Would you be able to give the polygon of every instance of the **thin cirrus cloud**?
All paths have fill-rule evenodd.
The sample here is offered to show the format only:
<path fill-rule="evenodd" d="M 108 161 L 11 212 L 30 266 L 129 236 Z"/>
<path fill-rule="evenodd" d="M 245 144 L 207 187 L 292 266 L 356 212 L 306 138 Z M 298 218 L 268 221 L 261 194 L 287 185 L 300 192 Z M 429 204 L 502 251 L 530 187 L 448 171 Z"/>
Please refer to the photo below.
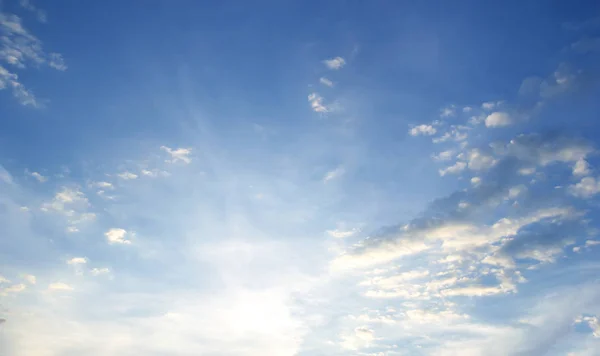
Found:
<path fill-rule="evenodd" d="M 63 56 L 59 53 L 52 52 L 48 53 L 43 50 L 41 41 L 24 27 L 22 19 L 18 16 L 10 13 L 0 12 L 0 32 L 3 36 L 2 47 L 0 50 L 0 89 L 7 89 L 12 91 L 13 96 L 21 105 L 39 108 L 45 106 L 45 100 L 39 100 L 30 89 L 27 88 L 19 79 L 19 72 L 34 67 L 47 66 L 60 71 L 65 71 L 67 68 Z M 30 1 L 25 1 L 21 0 L 21 6 L 28 10 L 35 12 L 39 20 L 41 21 L 46 19 L 45 13 L 32 5 Z"/>
<path fill-rule="evenodd" d="M 93 22 L 87 24 L 98 33 L 97 41 L 71 41 L 82 25 L 68 19 L 57 4 L 22 0 L 5 0 L 1 20 L 0 76 L 7 100 L 43 104 L 30 89 L 47 96 L 52 105 L 39 112 L 14 105 L 0 106 L 0 117 L 17 117 L 20 121 L 0 120 L 0 271 L 0 353 L 8 356 L 53 355 L 327 355 L 595 355 L 600 337 L 598 206 L 600 190 L 597 168 L 600 143 L 595 136 L 598 88 L 595 77 L 594 21 L 570 25 L 568 36 L 543 37 L 546 52 L 521 50 L 522 62 L 506 67 L 506 59 L 485 55 L 468 36 L 494 37 L 488 28 L 469 22 L 476 31 L 463 32 L 458 44 L 453 36 L 434 37 L 416 29 L 405 3 L 389 4 L 397 18 L 379 17 L 377 26 L 358 26 L 338 20 L 373 10 L 363 2 L 342 11 L 327 2 L 320 13 L 319 39 L 308 42 L 288 27 L 289 4 L 249 13 L 250 24 L 281 18 L 283 37 L 270 34 L 268 26 L 244 26 L 246 44 L 230 38 L 225 21 L 216 21 L 214 31 L 202 31 L 202 24 L 192 22 L 184 32 L 152 6 L 134 17 L 111 17 L 111 25 L 140 53 L 157 54 L 142 66 L 128 66 L 128 80 L 114 80 L 128 54 Z M 527 22 L 544 33 L 555 33 L 568 18 L 559 11 L 547 11 Z M 179 66 L 167 66 L 173 44 L 161 41 L 152 33 L 159 18 L 161 35 L 197 44 L 178 54 Z M 109 5 L 78 3 L 72 11 L 101 17 L 114 10 Z M 440 49 L 461 47 L 474 54 L 439 66 Z M 60 74 L 67 67 L 61 55 L 43 50 L 51 41 L 45 34 L 52 34 L 52 48 L 60 49 L 85 77 Z M 515 21 L 507 48 L 529 48 L 519 21 Z M 172 13 L 206 13 L 206 4 L 191 2 Z M 521 76 L 531 68 L 518 64 L 544 63 L 548 71 Z M 452 28 L 465 28 L 464 18 L 447 18 Z M 70 115 L 83 112 L 91 116 L 80 126 Z M 286 58 L 285 66 L 262 66 L 275 58 Z M 347 57 L 322 57 L 332 52 L 349 53 Z M 473 73 L 497 72 L 474 81 Z M 98 62 L 107 53 L 117 54 L 110 61 Z M 370 43 L 347 43 L 367 38 L 378 38 Z M 425 15 L 418 26 L 430 27 Z M 82 101 L 79 91 L 95 99 Z M 297 11 L 300 20 L 314 21 Z"/>

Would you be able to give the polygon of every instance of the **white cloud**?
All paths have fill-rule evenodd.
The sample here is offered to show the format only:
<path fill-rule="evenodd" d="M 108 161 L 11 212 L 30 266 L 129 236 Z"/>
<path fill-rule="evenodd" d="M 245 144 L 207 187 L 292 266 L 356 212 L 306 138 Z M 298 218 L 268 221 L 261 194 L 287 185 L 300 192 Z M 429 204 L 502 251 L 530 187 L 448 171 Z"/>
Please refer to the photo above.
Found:
<path fill-rule="evenodd" d="M 190 156 L 191 152 L 191 148 L 181 148 L 173 149 L 166 146 L 161 146 L 160 148 L 165 151 L 169 154 L 171 155 L 171 159 L 167 162 L 174 163 L 180 161 L 187 164 L 191 162 L 191 158 Z"/>
<path fill-rule="evenodd" d="M 474 109 L 473 108 L 469 106 L 464 106 L 466 107 L 463 107 L 462 111 L 466 113 L 470 112 Z"/>
<path fill-rule="evenodd" d="M 74 288 L 71 286 L 65 283 L 60 282 L 57 282 L 49 284 L 48 289 L 48 290 L 53 291 L 72 291 Z"/>
<path fill-rule="evenodd" d="M 593 177 L 584 177 L 581 181 L 575 184 L 568 187 L 569 192 L 573 195 L 577 197 L 584 198 L 589 198 L 599 193 L 600 191 L 600 181 L 598 181 Z"/>
<path fill-rule="evenodd" d="M 439 172 L 440 176 L 444 176 L 447 174 L 457 174 L 463 171 L 467 166 L 468 165 L 464 162 L 458 161 L 453 165 L 439 170 Z"/>
<path fill-rule="evenodd" d="M 588 240 L 585 242 L 585 246 L 588 247 L 599 245 L 600 245 L 600 241 L 594 240 Z"/>
<path fill-rule="evenodd" d="M 110 273 L 110 269 L 105 267 L 103 268 L 93 268 L 90 272 L 93 276 L 97 276 Z"/>
<path fill-rule="evenodd" d="M 333 87 L 333 85 L 334 85 L 332 81 L 324 77 L 321 77 L 319 80 L 319 82 L 323 85 L 324 85 L 328 87 Z"/>
<path fill-rule="evenodd" d="M 573 175 L 588 175 L 590 172 L 589 165 L 585 159 L 581 158 L 582 159 L 577 160 L 573 168 Z"/>
<path fill-rule="evenodd" d="M 35 285 L 37 280 L 35 276 L 34 275 L 26 274 L 22 277 L 30 284 Z"/>
<path fill-rule="evenodd" d="M 448 151 L 443 151 L 436 155 L 433 155 L 432 158 L 437 161 L 447 161 L 452 159 L 454 155 L 454 151 L 452 150 L 446 150 Z"/>
<path fill-rule="evenodd" d="M 357 229 L 345 230 L 336 229 L 334 230 L 327 230 L 327 233 L 332 237 L 341 239 L 349 237 L 353 235 L 358 231 Z"/>
<path fill-rule="evenodd" d="M 137 179 L 138 177 L 138 175 L 134 173 L 126 171 L 127 172 L 124 172 L 117 174 L 118 177 L 125 180 L 130 180 Z"/>
<path fill-rule="evenodd" d="M 110 228 L 105 234 L 109 244 L 131 244 L 131 241 L 126 239 L 127 231 L 121 228 Z"/>
<path fill-rule="evenodd" d="M 346 63 L 346 62 L 343 58 L 338 56 L 334 58 L 325 60 L 323 62 L 328 68 L 333 70 L 337 70 L 343 67 Z"/>
<path fill-rule="evenodd" d="M 37 172 L 31 172 L 33 173 L 29 174 L 41 183 L 47 182 L 48 178 L 44 176 Z"/>
<path fill-rule="evenodd" d="M 493 156 L 485 154 L 482 150 L 478 149 L 472 149 L 468 154 L 468 165 L 469 169 L 477 171 L 486 170 L 494 166 L 498 162 Z"/>
<path fill-rule="evenodd" d="M 74 257 L 67 261 L 67 264 L 71 265 L 86 264 L 87 262 L 87 258 L 83 257 Z"/>
<path fill-rule="evenodd" d="M 429 125 L 422 124 L 414 127 L 409 130 L 410 135 L 415 136 L 421 135 L 428 136 L 434 135 L 437 131 L 433 126 Z"/>
<path fill-rule="evenodd" d="M 514 199 L 518 197 L 522 194 L 528 190 L 526 186 L 522 184 L 520 185 L 509 188 L 508 198 L 510 199 Z"/>
<path fill-rule="evenodd" d="M 308 95 L 308 100 L 310 104 L 313 111 L 320 113 L 326 113 L 330 111 L 323 103 L 323 98 L 317 93 L 312 93 Z"/>
<path fill-rule="evenodd" d="M 3 62 L 9 66 L 21 69 L 27 68 L 30 64 L 35 67 L 42 65 L 47 65 L 53 68 L 61 70 L 65 70 L 66 66 L 60 54 L 56 53 L 47 54 L 42 48 L 42 42 L 36 37 L 23 27 L 21 19 L 15 15 L 0 12 L 0 32 L 2 35 L 2 46 L 0 49 L 0 90 L 10 88 L 14 97 L 23 105 L 35 107 L 43 107 L 44 103 L 36 98 L 34 94 L 21 83 L 17 74 L 10 71 L 2 65 Z M 29 10 L 36 11 L 40 20 L 43 13 L 28 2 L 21 3 Z"/>
<path fill-rule="evenodd" d="M 112 183 L 103 181 L 98 181 L 100 182 L 94 182 L 89 185 L 92 187 L 94 187 L 104 189 L 113 189 L 114 187 Z"/>
<path fill-rule="evenodd" d="M 498 101 L 496 102 L 486 102 L 482 103 L 481 108 L 484 110 L 489 111 L 494 109 L 502 104 L 502 101 Z"/>
<path fill-rule="evenodd" d="M 470 181 L 473 186 L 477 186 L 481 184 L 481 180 L 482 181 L 480 177 L 472 177 Z"/>
<path fill-rule="evenodd" d="M 12 285 L 8 287 L 2 289 L 0 292 L 5 295 L 8 293 L 18 293 L 23 291 L 27 288 L 25 284 L 15 284 L 17 285 Z"/>
<path fill-rule="evenodd" d="M 1 275 L 0 276 L 0 284 L 6 283 L 10 283 L 10 280 L 7 279 Z"/>
<path fill-rule="evenodd" d="M 456 112 L 456 107 L 453 105 L 450 106 L 442 109 L 440 113 L 440 117 L 445 118 L 455 116 Z"/>
<path fill-rule="evenodd" d="M 513 121 L 511 117 L 508 113 L 504 112 L 494 112 L 486 117 L 485 122 L 486 127 L 504 127 L 512 124 Z"/>
<path fill-rule="evenodd" d="M 65 61 L 62 55 L 58 53 L 50 53 L 49 56 L 49 60 L 48 65 L 53 68 L 57 70 L 63 71 L 67 70 L 68 67 L 66 66 Z"/>
<path fill-rule="evenodd" d="M 323 182 L 328 182 L 332 180 L 337 179 L 343 175 L 345 174 L 345 169 L 341 166 L 338 167 L 331 171 L 327 172 L 323 178 Z"/>
<path fill-rule="evenodd" d="M 596 338 L 600 338 L 600 320 L 595 316 L 581 316 L 575 319 L 575 323 L 583 323 L 587 324 L 592 331 L 594 337 Z"/>

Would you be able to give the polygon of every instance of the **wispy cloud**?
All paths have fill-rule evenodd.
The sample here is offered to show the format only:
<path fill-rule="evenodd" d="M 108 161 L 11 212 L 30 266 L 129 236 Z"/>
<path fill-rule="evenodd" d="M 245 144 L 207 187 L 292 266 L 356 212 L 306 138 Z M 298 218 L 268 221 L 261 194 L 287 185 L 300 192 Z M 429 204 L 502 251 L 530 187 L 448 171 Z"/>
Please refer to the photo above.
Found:
<path fill-rule="evenodd" d="M 13 95 L 22 105 L 36 107 L 43 107 L 45 102 L 36 98 L 32 91 L 26 88 L 24 84 L 20 82 L 18 75 L 5 67 L 2 63 L 20 70 L 26 69 L 30 65 L 37 67 L 43 65 L 47 65 L 55 69 L 63 71 L 67 69 L 65 62 L 61 54 L 55 53 L 47 53 L 43 50 L 41 41 L 27 30 L 23 26 L 21 18 L 15 15 L 0 12 L 0 33 L 3 37 L 0 49 L 0 90 L 8 88 L 12 91 Z M 45 13 L 34 6 L 29 1 L 21 0 L 21 6 L 37 13 L 39 19 L 45 19 Z"/>
<path fill-rule="evenodd" d="M 173 163 L 179 162 L 180 161 L 187 164 L 191 162 L 191 156 L 190 158 L 191 150 L 192 149 L 186 148 L 179 148 L 173 149 L 169 147 L 165 146 L 161 146 L 160 149 L 168 153 L 171 157 L 168 161 L 168 162 Z"/>
<path fill-rule="evenodd" d="M 321 77 L 319 80 L 319 82 L 323 85 L 324 85 L 328 87 L 333 87 L 334 85 L 332 81 L 324 77 Z"/>

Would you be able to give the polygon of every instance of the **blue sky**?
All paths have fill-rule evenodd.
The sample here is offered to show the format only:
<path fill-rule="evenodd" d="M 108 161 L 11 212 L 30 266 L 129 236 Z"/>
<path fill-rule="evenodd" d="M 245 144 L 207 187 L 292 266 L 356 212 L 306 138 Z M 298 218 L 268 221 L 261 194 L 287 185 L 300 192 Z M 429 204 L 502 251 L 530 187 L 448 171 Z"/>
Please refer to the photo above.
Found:
<path fill-rule="evenodd" d="M 222 1 L 78 1 L 0 0 L 0 356 L 140 355 L 432 355 L 590 356 L 600 349 L 599 178 L 600 8 L 597 2 L 481 1 L 364 2 L 360 1 Z"/>

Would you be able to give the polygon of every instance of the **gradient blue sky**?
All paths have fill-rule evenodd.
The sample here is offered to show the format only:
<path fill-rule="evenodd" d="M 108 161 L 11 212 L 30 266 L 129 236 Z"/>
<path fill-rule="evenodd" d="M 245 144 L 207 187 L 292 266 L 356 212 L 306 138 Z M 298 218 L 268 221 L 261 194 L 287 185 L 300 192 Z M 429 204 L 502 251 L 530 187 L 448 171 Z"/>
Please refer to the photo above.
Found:
<path fill-rule="evenodd" d="M 80 1 L 0 0 L 0 356 L 151 355 L 271 355 L 592 356 L 600 350 L 599 212 L 600 88 L 600 4 L 595 1 L 325 1 Z"/>

